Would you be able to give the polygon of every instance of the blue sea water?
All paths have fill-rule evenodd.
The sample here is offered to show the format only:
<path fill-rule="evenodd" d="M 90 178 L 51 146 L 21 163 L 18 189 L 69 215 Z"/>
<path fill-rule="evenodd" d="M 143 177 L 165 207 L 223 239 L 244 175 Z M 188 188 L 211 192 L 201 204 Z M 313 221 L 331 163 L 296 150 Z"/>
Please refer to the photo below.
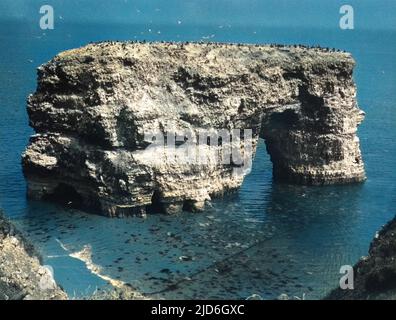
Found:
<path fill-rule="evenodd" d="M 124 21 L 115 23 L 92 22 L 88 23 L 59 21 L 54 30 L 40 31 L 37 22 L 3 19 L 0 23 L 0 207 L 32 240 L 42 254 L 46 263 L 54 268 L 55 278 L 71 296 L 79 297 L 92 293 L 96 288 L 106 286 L 106 281 L 90 272 L 82 261 L 68 255 L 90 245 L 93 263 L 101 267 L 101 274 L 129 283 L 136 289 L 153 297 L 170 298 L 245 298 L 256 293 L 269 300 L 283 293 L 309 299 L 319 299 L 338 284 L 340 266 L 352 265 L 367 252 L 369 244 L 376 231 L 395 215 L 396 199 L 396 31 L 389 29 L 359 29 L 344 31 L 334 27 L 303 25 L 288 27 L 284 25 L 262 26 L 241 23 L 233 24 L 231 19 L 209 24 L 180 22 L 172 24 L 150 22 L 131 24 Z M 356 60 L 355 80 L 357 84 L 359 105 L 366 113 L 366 119 L 358 130 L 368 178 L 365 183 L 341 186 L 313 187 L 295 186 L 273 183 L 271 175 L 271 164 L 262 141 L 259 146 L 252 172 L 237 193 L 213 201 L 213 207 L 200 214 L 185 213 L 180 216 L 152 215 L 145 219 L 137 218 L 111 219 L 61 207 L 48 203 L 27 201 L 25 195 L 26 186 L 21 170 L 20 157 L 33 130 L 29 128 L 26 110 L 26 97 L 36 89 L 36 67 L 47 61 L 60 51 L 80 46 L 91 41 L 144 39 L 145 40 L 208 41 L 321 45 L 350 51 Z"/>

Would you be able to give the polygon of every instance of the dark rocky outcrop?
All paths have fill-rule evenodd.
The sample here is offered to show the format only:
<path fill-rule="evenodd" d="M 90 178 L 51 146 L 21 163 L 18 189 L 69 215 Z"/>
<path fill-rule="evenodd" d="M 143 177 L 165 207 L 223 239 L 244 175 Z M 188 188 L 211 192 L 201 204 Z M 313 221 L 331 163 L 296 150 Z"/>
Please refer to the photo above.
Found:
<path fill-rule="evenodd" d="M 142 214 L 153 208 L 172 213 L 183 210 L 201 210 L 211 197 L 238 188 L 249 170 L 259 136 L 264 138 L 273 163 L 274 179 L 294 183 L 316 185 L 364 181 L 365 175 L 356 130 L 365 115 L 356 104 L 356 90 L 352 76 L 354 61 L 349 53 L 332 52 L 318 48 L 288 47 L 258 45 L 106 42 L 64 52 L 39 68 L 37 91 L 29 97 L 28 110 L 31 125 L 36 132 L 23 156 L 23 169 L 28 182 L 28 195 L 33 198 L 57 200 L 76 207 L 91 208 L 110 216 Z M 168 149 L 156 146 L 152 139 L 144 135 L 151 132 L 176 133 L 182 137 L 180 154 L 169 156 Z M 245 131 L 229 140 L 214 136 L 217 146 L 204 144 L 196 145 L 199 133 L 234 129 L 252 129 L 251 136 Z M 183 161 L 183 153 L 193 150 L 205 161 L 199 163 Z M 221 152 L 230 147 L 239 154 L 228 163 Z"/>
<path fill-rule="evenodd" d="M 361 259 L 354 267 L 354 290 L 349 290 L 335 289 L 328 295 L 326 299 L 360 300 L 375 299 L 396 299 L 396 217 L 383 227 L 376 235 L 370 246 L 368 256 Z"/>
<path fill-rule="evenodd" d="M 49 269 L 41 265 L 41 260 L 34 248 L 25 238 L 4 216 L 0 211 L 0 300 L 5 300 L 38 299 L 42 300 L 55 299 L 67 299 L 66 294 L 57 286 Z"/>

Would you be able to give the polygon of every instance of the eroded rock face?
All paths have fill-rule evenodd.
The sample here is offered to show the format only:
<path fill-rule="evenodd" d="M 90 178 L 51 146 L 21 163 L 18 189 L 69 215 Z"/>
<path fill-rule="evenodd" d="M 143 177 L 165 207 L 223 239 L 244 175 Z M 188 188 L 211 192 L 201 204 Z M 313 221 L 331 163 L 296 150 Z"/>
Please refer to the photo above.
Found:
<path fill-rule="evenodd" d="M 366 300 L 370 299 L 383 300 L 396 300 L 396 217 L 386 224 L 376 235 L 370 245 L 369 251 L 367 256 L 360 259 L 353 268 L 354 272 L 353 281 L 354 279 L 354 288 L 343 290 L 339 288 L 332 290 L 325 299 L 338 300 Z"/>
<path fill-rule="evenodd" d="M 51 299 L 62 300 L 67 299 L 66 293 L 56 284 L 50 269 L 41 265 L 40 257 L 36 252 L 33 247 L 0 212 L 0 300 L 38 300 L 46 300 Z"/>
<path fill-rule="evenodd" d="M 38 89 L 28 100 L 29 122 L 36 132 L 23 156 L 23 169 L 28 182 L 28 196 L 38 199 L 57 199 L 78 207 L 93 208 L 108 215 L 143 214 L 149 207 L 170 213 L 178 212 L 182 209 L 200 210 L 211 197 L 239 187 L 249 168 L 259 137 L 264 138 L 274 166 L 274 179 L 303 184 L 326 184 L 364 181 L 365 175 L 356 130 L 365 115 L 356 104 L 356 90 L 352 77 L 354 61 L 350 54 L 297 47 L 283 47 L 217 44 L 125 43 L 109 42 L 89 45 L 82 48 L 63 52 L 38 69 Z M 149 133 L 153 132 L 176 134 L 187 140 L 177 151 L 189 144 L 206 161 L 183 161 L 183 155 L 169 155 L 167 147 L 156 146 Z M 241 128 L 242 135 L 216 141 L 216 146 L 197 143 L 200 132 L 216 132 Z M 233 155 L 227 163 L 223 151 L 228 148 L 236 150 L 242 160 Z"/>

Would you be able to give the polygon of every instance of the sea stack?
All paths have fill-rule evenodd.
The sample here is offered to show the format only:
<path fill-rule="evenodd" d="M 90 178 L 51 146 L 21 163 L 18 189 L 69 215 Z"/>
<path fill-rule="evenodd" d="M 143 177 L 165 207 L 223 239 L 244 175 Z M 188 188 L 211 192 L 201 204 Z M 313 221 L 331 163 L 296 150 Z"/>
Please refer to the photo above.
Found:
<path fill-rule="evenodd" d="M 28 98 L 28 112 L 31 126 L 36 130 L 23 156 L 23 170 L 28 183 L 28 196 L 35 199 L 61 200 L 66 204 L 111 216 L 142 214 L 153 209 L 168 213 L 202 210 L 206 202 L 213 197 L 238 188 L 249 171 L 259 137 L 264 139 L 273 164 L 274 180 L 295 184 L 318 185 L 360 182 L 366 178 L 356 129 L 365 116 L 356 103 L 356 88 L 352 77 L 355 61 L 349 53 L 294 46 L 241 45 L 210 43 L 148 43 L 107 42 L 94 44 L 61 53 L 38 69 L 38 90 Z M 187 161 L 182 157 L 192 149 L 201 161 Z M 151 133 L 163 133 L 167 145 L 161 146 Z M 177 152 L 169 153 L 169 143 L 175 136 Z M 230 135 L 231 139 L 224 139 L 223 132 L 238 132 L 238 136 Z M 198 143 L 203 133 L 208 135 L 208 143 Z M 232 150 L 230 162 L 224 160 L 226 150 Z"/>

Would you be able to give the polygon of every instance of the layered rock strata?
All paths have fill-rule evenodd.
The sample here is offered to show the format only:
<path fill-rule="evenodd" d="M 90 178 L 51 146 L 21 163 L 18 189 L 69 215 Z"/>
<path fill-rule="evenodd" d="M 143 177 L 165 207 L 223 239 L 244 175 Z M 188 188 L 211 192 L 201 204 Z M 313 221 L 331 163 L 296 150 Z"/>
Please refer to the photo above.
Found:
<path fill-rule="evenodd" d="M 60 200 L 70 205 L 91 209 L 112 216 L 143 214 L 148 210 L 172 213 L 187 210 L 201 210 L 211 197 L 238 188 L 249 171 L 259 137 L 264 138 L 273 164 L 273 173 L 276 180 L 292 183 L 316 185 L 357 182 L 366 179 L 357 134 L 357 127 L 365 116 L 356 103 L 356 88 L 352 77 L 354 61 L 350 54 L 315 48 L 255 45 L 164 43 L 139 43 L 105 42 L 90 45 L 61 53 L 38 69 L 38 90 L 27 99 L 30 124 L 36 132 L 23 156 L 23 169 L 28 182 L 28 194 L 31 198 Z"/>

